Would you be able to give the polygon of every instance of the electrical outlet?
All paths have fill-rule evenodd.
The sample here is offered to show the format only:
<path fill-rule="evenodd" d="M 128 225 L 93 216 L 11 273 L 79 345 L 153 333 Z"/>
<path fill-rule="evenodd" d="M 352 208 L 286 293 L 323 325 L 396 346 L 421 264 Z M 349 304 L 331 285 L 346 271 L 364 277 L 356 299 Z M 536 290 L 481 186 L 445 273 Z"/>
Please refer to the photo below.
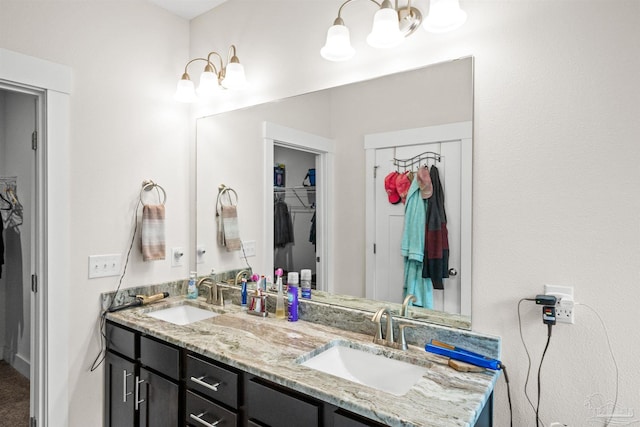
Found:
<path fill-rule="evenodd" d="M 242 243 L 244 251 L 245 256 L 248 257 L 255 257 L 256 255 L 256 243 L 255 239 L 250 241 L 243 241 Z"/>
<path fill-rule="evenodd" d="M 574 311 L 574 296 L 573 287 L 550 285 L 545 285 L 545 295 L 550 295 L 555 296 L 557 301 L 555 306 L 556 312 L 556 322 L 559 323 L 575 324 Z"/>
<path fill-rule="evenodd" d="M 120 274 L 121 262 L 121 254 L 110 254 L 108 255 L 95 255 L 89 256 L 89 268 L 88 275 L 90 279 L 102 277 L 117 276 Z"/>

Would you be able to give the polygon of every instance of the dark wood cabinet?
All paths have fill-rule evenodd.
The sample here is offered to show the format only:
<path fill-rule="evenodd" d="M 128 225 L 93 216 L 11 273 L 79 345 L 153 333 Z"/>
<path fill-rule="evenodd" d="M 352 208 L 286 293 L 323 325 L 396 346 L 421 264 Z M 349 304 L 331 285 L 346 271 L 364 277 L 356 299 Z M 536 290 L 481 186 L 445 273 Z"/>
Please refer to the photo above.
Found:
<path fill-rule="evenodd" d="M 139 399 L 138 403 L 139 419 L 139 426 L 144 427 L 175 427 L 180 425 L 180 406 L 179 404 L 180 400 L 179 385 L 152 372 L 146 369 L 140 368 Z"/>
<path fill-rule="evenodd" d="M 105 427 L 183 427 L 297 427 L 383 427 L 384 424 L 371 420 L 328 403 L 184 349 L 107 321 L 107 352 L 105 362 Z M 475 427 L 490 427 L 492 423 L 492 394 L 477 422 Z"/>
<path fill-rule="evenodd" d="M 105 359 L 105 426 L 135 426 L 134 392 L 135 370 L 135 364 L 132 362 L 112 352 L 107 352 Z"/>
<path fill-rule="evenodd" d="M 107 350 L 105 360 L 105 427 L 181 427 L 181 401 L 179 380 L 180 376 L 180 349 L 158 340 L 142 336 L 137 332 L 107 321 L 106 328 Z"/>

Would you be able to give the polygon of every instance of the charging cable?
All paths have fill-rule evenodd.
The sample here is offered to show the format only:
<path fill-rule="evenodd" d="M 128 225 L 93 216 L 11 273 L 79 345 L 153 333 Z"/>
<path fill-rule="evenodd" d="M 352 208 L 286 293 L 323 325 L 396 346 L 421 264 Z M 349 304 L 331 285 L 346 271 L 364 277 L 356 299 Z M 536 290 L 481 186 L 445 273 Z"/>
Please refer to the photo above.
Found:
<path fill-rule="evenodd" d="M 520 338 L 526 353 L 528 362 L 527 374 L 524 386 L 524 393 L 528 402 L 535 414 L 536 420 L 536 426 L 545 426 L 539 417 L 539 413 L 541 392 L 541 368 L 548 348 L 550 343 L 552 327 L 556 322 L 556 315 L 555 311 L 556 297 L 547 295 L 538 295 L 534 298 L 524 298 L 519 301 L 517 308 L 519 330 Z M 532 301 L 539 305 L 543 305 L 542 310 L 543 323 L 548 325 L 547 341 L 543 352 L 538 370 L 537 399 L 537 404 L 534 405 L 528 393 L 528 384 L 531 373 L 531 357 L 524 339 L 524 335 L 522 329 L 521 304 L 525 301 Z"/>
<path fill-rule="evenodd" d="M 104 361 L 106 356 L 106 342 L 107 340 L 105 327 L 106 321 L 106 315 L 110 308 L 112 308 L 122 284 L 124 278 L 126 274 L 131 252 L 133 248 L 138 227 L 138 215 L 139 207 L 143 204 L 139 200 L 134 210 L 133 224 L 133 232 L 127 254 L 122 274 L 120 275 L 118 284 L 114 294 L 108 306 L 100 315 L 99 331 L 100 335 L 100 349 L 90 368 L 91 372 L 95 371 Z"/>

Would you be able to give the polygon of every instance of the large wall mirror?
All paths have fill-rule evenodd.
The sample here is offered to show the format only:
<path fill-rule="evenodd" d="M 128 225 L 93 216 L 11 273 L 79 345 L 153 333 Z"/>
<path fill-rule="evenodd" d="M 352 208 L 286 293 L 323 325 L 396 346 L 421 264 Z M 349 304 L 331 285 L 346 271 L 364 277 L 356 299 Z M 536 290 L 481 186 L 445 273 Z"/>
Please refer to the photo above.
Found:
<path fill-rule="evenodd" d="M 428 152 L 438 154 L 438 160 L 420 160 L 439 169 L 446 194 L 451 252 L 458 251 L 450 266 L 456 274 L 445 280 L 443 291 L 434 291 L 433 310 L 414 308 L 414 317 L 470 328 L 471 260 L 471 133 L 473 120 L 473 58 L 469 57 L 197 119 L 196 259 L 198 275 L 249 267 L 259 274 L 272 275 L 274 266 L 292 270 L 312 269 L 319 302 L 355 305 L 361 309 L 374 311 L 382 304 L 402 302 L 403 271 L 398 236 L 402 234 L 403 204 L 391 205 L 386 196 L 384 177 L 396 167 L 392 159 L 406 159 Z M 222 203 L 236 205 L 238 231 L 244 248 L 238 251 L 229 250 L 218 243 L 218 195 L 221 184 L 233 189 L 238 199 L 223 197 Z M 281 220 L 283 202 L 294 231 L 293 243 L 287 242 L 277 221 Z M 382 224 L 386 239 L 382 244 L 374 223 Z"/>

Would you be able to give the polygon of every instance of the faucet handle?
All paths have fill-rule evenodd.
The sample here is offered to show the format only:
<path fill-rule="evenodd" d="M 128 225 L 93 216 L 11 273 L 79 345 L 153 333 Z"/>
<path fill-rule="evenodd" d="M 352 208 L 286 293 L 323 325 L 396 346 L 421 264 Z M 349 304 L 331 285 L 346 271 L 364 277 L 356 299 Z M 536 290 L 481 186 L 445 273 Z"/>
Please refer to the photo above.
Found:
<path fill-rule="evenodd" d="M 374 322 L 376 329 L 374 339 L 374 343 L 378 343 L 382 341 L 383 340 L 382 333 L 381 317 L 384 311 L 384 308 L 381 308 L 375 313 L 371 319 L 372 322 Z"/>
<path fill-rule="evenodd" d="M 414 328 L 417 326 L 412 324 L 402 323 L 404 324 L 399 324 L 399 334 L 398 338 L 397 347 L 398 348 L 402 350 L 407 350 L 408 346 L 406 342 L 405 333 L 405 329 L 408 328 Z"/>

